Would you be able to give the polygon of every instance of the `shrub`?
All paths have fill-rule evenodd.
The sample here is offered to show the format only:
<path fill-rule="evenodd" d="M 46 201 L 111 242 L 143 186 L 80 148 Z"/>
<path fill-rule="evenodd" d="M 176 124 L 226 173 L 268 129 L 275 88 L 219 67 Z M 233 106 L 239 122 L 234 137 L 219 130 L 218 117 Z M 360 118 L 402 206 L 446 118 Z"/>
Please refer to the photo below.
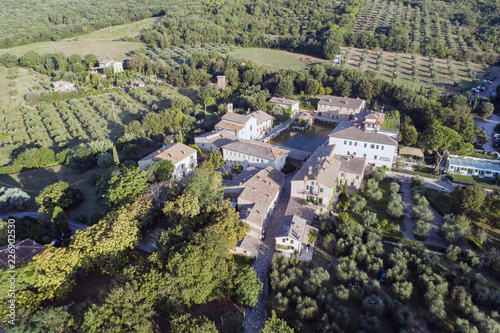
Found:
<path fill-rule="evenodd" d="M 415 223 L 413 230 L 415 237 L 416 238 L 420 240 L 426 240 L 427 237 L 431 230 L 430 223 L 427 222 L 422 220 L 417 220 Z"/>
<path fill-rule="evenodd" d="M 20 207 L 24 203 L 28 201 L 30 197 L 27 193 L 18 188 L 14 188 L 0 187 L 0 213 L 3 212 Z"/>
<path fill-rule="evenodd" d="M 365 198 L 357 194 L 356 194 L 351 197 L 351 210 L 354 212 L 358 212 L 362 210 L 366 206 L 367 202 Z"/>
<path fill-rule="evenodd" d="M 234 174 L 240 174 L 243 170 L 244 168 L 242 164 L 238 162 L 234 164 L 231 168 L 231 172 Z"/>

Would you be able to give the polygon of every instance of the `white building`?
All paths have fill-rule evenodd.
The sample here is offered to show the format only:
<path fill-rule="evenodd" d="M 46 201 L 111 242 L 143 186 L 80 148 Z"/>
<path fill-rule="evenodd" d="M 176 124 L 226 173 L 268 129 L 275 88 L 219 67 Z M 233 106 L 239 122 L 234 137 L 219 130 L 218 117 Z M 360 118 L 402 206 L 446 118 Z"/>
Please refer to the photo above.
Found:
<path fill-rule="evenodd" d="M 307 224 L 307 220 L 296 215 L 289 215 L 287 216 L 283 216 L 280 220 L 278 228 L 275 235 L 276 249 L 281 252 L 290 253 L 296 252 L 300 253 L 303 247 L 309 245 L 309 235 L 311 231 L 318 232 L 318 229 Z"/>
<path fill-rule="evenodd" d="M 352 155 L 356 157 L 366 158 L 367 163 L 373 164 L 377 167 L 385 166 L 391 168 L 397 154 L 397 141 L 393 138 L 385 134 L 382 134 L 370 131 L 366 131 L 356 126 L 351 126 L 347 128 L 337 131 L 334 130 L 329 136 L 329 145 L 335 145 L 335 154 L 339 155 L 350 156 Z"/>
<path fill-rule="evenodd" d="M 384 130 L 385 114 L 378 112 L 372 112 L 355 121 L 342 121 L 329 135 L 329 145 L 335 145 L 335 155 L 352 156 L 366 158 L 367 163 L 375 165 L 377 167 L 385 166 L 391 168 L 397 157 L 398 134 L 398 130 Z"/>
<path fill-rule="evenodd" d="M 76 89 L 76 85 L 70 82 L 66 81 L 56 81 L 52 83 L 53 89 L 51 89 L 55 92 L 57 92 L 64 91 L 62 92 L 74 90 Z"/>
<path fill-rule="evenodd" d="M 238 139 L 247 140 L 255 140 L 263 137 L 272 129 L 272 116 L 262 111 L 255 111 L 242 114 L 233 113 L 230 109 L 222 118 L 220 122 L 215 125 L 215 131 L 219 131 L 226 130 L 234 134 Z"/>
<path fill-rule="evenodd" d="M 118 61 L 110 60 L 106 59 L 98 62 L 98 66 L 101 70 L 105 68 L 109 68 L 111 67 L 113 69 L 113 73 L 116 73 L 123 72 L 123 63 Z"/>
<path fill-rule="evenodd" d="M 357 99 L 324 95 L 318 103 L 317 107 L 316 116 L 324 118 L 339 120 L 348 120 L 353 119 L 354 116 L 364 111 L 366 107 L 366 101 L 358 98 Z"/>
<path fill-rule="evenodd" d="M 195 137 L 195 144 L 200 148 L 202 152 L 207 154 L 213 151 L 220 151 L 221 147 L 233 141 L 238 139 L 232 132 L 225 130 L 219 131 L 214 131 Z"/>
<path fill-rule="evenodd" d="M 236 198 L 237 209 L 239 213 L 241 221 L 248 224 L 251 228 L 242 241 L 239 242 L 232 253 L 241 254 L 253 257 L 257 255 L 265 224 L 271 215 L 279 197 L 285 177 L 283 173 L 269 166 L 267 168 L 259 171 L 246 181 L 233 186 L 228 186 L 224 188 L 224 192 Z"/>
<path fill-rule="evenodd" d="M 482 178 L 489 178 L 493 179 L 500 175 L 500 160 L 494 160 L 478 158 L 468 157 L 462 157 L 450 155 L 447 160 L 446 164 L 446 168 L 448 172 L 453 174 L 477 177 Z"/>
<path fill-rule="evenodd" d="M 226 165 L 231 166 L 239 162 L 246 168 L 249 166 L 254 166 L 260 168 L 265 168 L 269 166 L 281 171 L 285 164 L 288 155 L 290 151 L 286 149 L 281 148 L 265 143 L 254 141 L 237 140 L 223 146 L 222 147 L 223 158 L 226 162 Z"/>
<path fill-rule="evenodd" d="M 140 170 L 145 170 L 147 167 L 155 162 L 162 160 L 167 160 L 171 161 L 175 168 L 172 176 L 172 180 L 181 180 L 190 174 L 197 166 L 197 150 L 182 143 L 176 143 L 165 146 L 143 158 L 138 163 Z"/>
<path fill-rule="evenodd" d="M 277 97 L 273 97 L 268 101 L 271 103 L 277 104 L 279 106 L 287 110 L 291 108 L 292 114 L 293 115 L 295 115 L 299 110 L 299 101 L 297 101 L 289 99 Z"/>

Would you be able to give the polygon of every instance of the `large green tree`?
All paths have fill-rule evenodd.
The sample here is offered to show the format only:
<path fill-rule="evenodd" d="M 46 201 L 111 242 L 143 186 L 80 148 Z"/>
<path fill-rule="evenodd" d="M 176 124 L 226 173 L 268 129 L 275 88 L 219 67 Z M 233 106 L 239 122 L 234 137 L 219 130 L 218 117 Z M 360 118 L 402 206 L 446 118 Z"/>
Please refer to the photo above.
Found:
<path fill-rule="evenodd" d="M 237 301 L 238 299 L 239 304 L 246 306 L 255 306 L 258 300 L 259 296 L 262 291 L 263 287 L 263 283 L 259 279 L 254 269 L 250 266 L 246 266 L 246 267 L 240 270 L 235 280 L 236 290 L 235 290 Z"/>
<path fill-rule="evenodd" d="M 215 203 L 223 198 L 222 183 L 222 177 L 220 172 L 207 170 L 206 168 L 199 168 L 194 170 L 192 176 L 186 180 L 186 187 L 184 192 L 198 198 L 201 207 L 203 208 L 212 203 Z"/>
<path fill-rule="evenodd" d="M 60 181 L 60 182 L 50 185 L 44 188 L 40 194 L 35 198 L 35 202 L 40 206 L 39 212 L 51 213 L 55 207 L 66 208 L 73 204 L 73 189 L 66 182 Z"/>
<path fill-rule="evenodd" d="M 97 183 L 95 190 L 99 200 L 108 208 L 115 208 L 121 206 L 130 202 L 140 195 L 143 194 L 147 186 L 147 182 L 146 173 L 133 164 L 125 163 L 114 167 L 101 177 Z"/>
<path fill-rule="evenodd" d="M 471 186 L 457 186 L 452 193 L 450 202 L 452 211 L 457 214 L 465 214 L 469 215 L 472 213 L 480 211 L 482 207 L 486 197 L 486 191 L 482 188 L 477 185 L 473 185 Z"/>
<path fill-rule="evenodd" d="M 265 325 L 262 331 L 262 333 L 294 333 L 294 331 L 286 322 L 286 321 L 278 317 L 277 317 L 276 313 L 273 309 L 272 312 L 271 317 L 270 317 L 266 320 Z"/>
<path fill-rule="evenodd" d="M 455 131 L 447 127 L 439 125 L 435 125 L 428 128 L 423 132 L 420 138 L 420 143 L 423 148 L 432 153 L 436 153 L 438 157 L 435 169 L 437 171 L 445 154 L 450 151 L 453 151 L 454 147 L 462 142 L 462 137 Z"/>
<path fill-rule="evenodd" d="M 118 285 L 111 291 L 102 304 L 92 304 L 91 308 L 85 313 L 83 327 L 84 331 L 92 333 L 108 332 L 112 333 L 126 332 L 154 332 L 151 319 L 156 313 L 154 310 L 154 303 L 141 292 L 139 286 L 135 283 L 127 283 L 124 285 Z"/>
<path fill-rule="evenodd" d="M 219 333 L 214 323 L 207 318 L 202 316 L 202 317 L 193 318 L 190 314 L 184 314 L 174 319 L 171 323 L 171 333 Z"/>

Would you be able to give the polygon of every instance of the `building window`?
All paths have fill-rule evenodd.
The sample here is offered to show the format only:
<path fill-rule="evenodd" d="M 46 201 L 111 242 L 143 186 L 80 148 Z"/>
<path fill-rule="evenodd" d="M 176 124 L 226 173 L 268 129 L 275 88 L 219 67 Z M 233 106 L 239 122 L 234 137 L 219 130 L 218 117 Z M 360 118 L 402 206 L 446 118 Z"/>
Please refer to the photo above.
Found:
<path fill-rule="evenodd" d="M 352 141 L 349 141 L 349 145 L 351 146 L 352 145 Z"/>
<path fill-rule="evenodd" d="M 344 140 L 344 144 L 346 145 L 347 144 L 347 140 Z"/>
<path fill-rule="evenodd" d="M 342 177 L 344 177 L 344 173 L 343 172 L 339 175 Z"/>
<path fill-rule="evenodd" d="M 283 237 L 282 242 L 285 243 L 286 241 L 285 237 L 284 239 Z"/>
<path fill-rule="evenodd" d="M 372 149 L 374 149 L 375 145 L 373 144 L 371 144 L 370 147 Z"/>
<path fill-rule="evenodd" d="M 374 155 L 374 159 L 377 160 L 377 155 Z"/>
<path fill-rule="evenodd" d="M 309 186 L 306 186 L 306 190 L 309 190 Z"/>
<path fill-rule="evenodd" d="M 363 157 L 366 158 L 366 154 L 363 154 Z"/>
<path fill-rule="evenodd" d="M 382 144 L 381 149 L 382 150 L 384 150 L 384 146 Z"/>
<path fill-rule="evenodd" d="M 314 181 L 312 181 L 311 184 L 314 185 Z"/>
<path fill-rule="evenodd" d="M 324 189 L 322 187 L 320 190 L 320 193 L 323 193 L 324 191 Z"/>
<path fill-rule="evenodd" d="M 365 142 L 364 147 L 365 148 L 367 148 L 367 144 Z"/>
<path fill-rule="evenodd" d="M 293 244 L 295 242 L 292 240 L 290 240 L 290 243 Z"/>
<path fill-rule="evenodd" d="M 354 142 L 354 146 L 357 146 L 357 142 Z"/>
<path fill-rule="evenodd" d="M 347 155 L 350 155 L 350 151 L 347 151 Z"/>
<path fill-rule="evenodd" d="M 356 156 L 356 152 L 353 152 L 353 155 Z"/>
<path fill-rule="evenodd" d="M 379 145 L 376 145 L 376 149 L 379 149 Z"/>
<path fill-rule="evenodd" d="M 359 175 L 358 176 L 357 174 L 356 179 L 359 179 Z"/>

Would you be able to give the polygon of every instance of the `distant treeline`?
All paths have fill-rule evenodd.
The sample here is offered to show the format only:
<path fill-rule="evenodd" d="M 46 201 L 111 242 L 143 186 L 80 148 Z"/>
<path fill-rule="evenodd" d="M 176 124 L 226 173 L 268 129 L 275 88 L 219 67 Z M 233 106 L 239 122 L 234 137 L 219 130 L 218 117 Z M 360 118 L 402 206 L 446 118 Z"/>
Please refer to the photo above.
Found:
<path fill-rule="evenodd" d="M 86 1 L 72 0 L 65 1 L 61 0 L 31 2 L 27 1 L 4 0 L 2 4 L 2 11 L 0 15 L 0 29 L 2 33 L 0 40 L 0 48 L 4 48 L 45 41 L 51 41 L 87 33 L 113 25 L 118 25 L 136 21 L 162 14 L 165 9 L 169 8 L 169 3 L 162 4 L 154 0 L 136 0 L 132 1 L 116 0 L 101 1 L 95 0 Z"/>

